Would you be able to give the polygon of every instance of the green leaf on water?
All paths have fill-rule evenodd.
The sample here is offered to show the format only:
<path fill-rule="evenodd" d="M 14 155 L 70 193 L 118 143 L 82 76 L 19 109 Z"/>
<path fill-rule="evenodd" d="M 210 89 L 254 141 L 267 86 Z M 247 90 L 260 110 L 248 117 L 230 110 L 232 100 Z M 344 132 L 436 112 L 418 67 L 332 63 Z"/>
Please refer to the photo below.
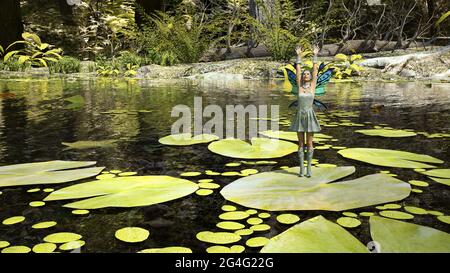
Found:
<path fill-rule="evenodd" d="M 322 216 L 318 216 L 295 225 L 284 232 L 270 239 L 268 243 L 262 248 L 261 253 L 346 253 L 367 253 L 368 249 L 357 239 L 342 227 L 334 223 L 329 221 Z"/>
<path fill-rule="evenodd" d="M 370 225 L 370 231 L 372 239 L 380 244 L 380 252 L 385 253 L 431 253 L 442 252 L 446 253 L 450 252 L 450 234 L 429 227 L 376 216 L 372 216 L 369 221 Z"/>
<path fill-rule="evenodd" d="M 334 183 L 328 183 L 349 175 L 355 171 L 354 167 L 316 168 L 312 167 L 313 176 L 309 178 L 297 176 L 298 168 L 292 168 L 280 171 L 259 173 L 248 177 L 241 178 L 229 184 L 222 189 L 221 194 L 229 201 L 248 207 L 272 211 L 297 210 L 319 210 L 340 211 L 401 200 L 409 196 L 411 189 L 409 184 L 385 174 L 372 174 L 352 180 Z"/>
<path fill-rule="evenodd" d="M 252 138 L 251 143 L 249 143 L 239 139 L 225 139 L 213 142 L 208 145 L 208 149 L 212 152 L 225 156 L 234 158 L 251 159 L 276 158 L 282 157 L 292 153 L 298 151 L 298 145 L 290 142 L 276 139 L 262 138 Z"/>
<path fill-rule="evenodd" d="M 129 207 L 146 206 L 165 202 L 180 198 L 191 194 L 198 189 L 198 185 L 188 180 L 162 175 L 154 175 L 152 176 L 135 176 L 111 178 L 112 179 L 97 180 L 66 187 L 53 192 L 44 199 L 44 201 L 50 201 L 71 199 L 88 198 L 83 200 L 64 205 L 65 207 L 77 209 L 95 209 L 109 207 Z"/>
<path fill-rule="evenodd" d="M 364 162 L 375 165 L 390 167 L 407 168 L 435 168 L 435 166 L 429 165 L 421 162 L 431 163 L 435 163 L 439 164 L 444 162 L 442 160 L 426 155 L 402 151 L 394 150 L 383 149 L 369 148 L 349 148 L 347 149 L 339 150 L 338 153 L 344 157 L 347 158 Z"/>
<path fill-rule="evenodd" d="M 105 168 L 101 167 L 81 168 L 95 165 L 96 161 L 48 161 L 46 162 L 42 162 L 18 164 L 0 167 L 0 187 L 13 186 L 33 185 L 40 184 L 52 184 L 69 182 L 95 176 Z"/>

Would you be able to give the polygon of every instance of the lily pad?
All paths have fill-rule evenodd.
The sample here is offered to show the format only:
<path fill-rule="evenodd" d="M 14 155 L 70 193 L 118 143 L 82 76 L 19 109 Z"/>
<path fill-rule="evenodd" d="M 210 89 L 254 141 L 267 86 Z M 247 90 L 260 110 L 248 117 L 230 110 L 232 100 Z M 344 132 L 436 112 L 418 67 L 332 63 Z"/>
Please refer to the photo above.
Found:
<path fill-rule="evenodd" d="M 249 217 L 250 216 L 247 212 L 241 211 L 229 211 L 231 212 L 226 212 L 219 215 L 219 218 L 223 220 L 241 220 Z"/>
<path fill-rule="evenodd" d="M 13 225 L 24 221 L 25 219 L 25 217 L 21 216 L 13 216 L 15 217 L 11 217 L 3 220 L 2 223 L 4 225 Z"/>
<path fill-rule="evenodd" d="M 41 222 L 33 225 L 32 228 L 35 229 L 43 229 L 52 227 L 58 224 L 56 223 L 58 222 L 52 221 L 44 221 L 46 222 Z"/>
<path fill-rule="evenodd" d="M 235 211 L 238 209 L 234 206 L 230 205 L 225 205 L 220 208 L 224 211 Z"/>
<path fill-rule="evenodd" d="M 256 225 L 252 225 L 250 228 L 251 230 L 256 231 L 266 231 L 270 229 L 271 227 L 269 225 L 265 224 L 260 224 Z"/>
<path fill-rule="evenodd" d="M 128 207 L 145 206 L 169 201 L 186 196 L 194 192 L 198 189 L 198 185 L 188 180 L 166 176 L 155 175 L 153 176 L 140 176 L 120 177 L 109 179 L 92 181 L 71 186 L 54 191 L 43 200 L 48 201 L 74 199 L 92 197 L 81 201 L 70 203 L 63 206 L 76 209 L 95 209 L 109 207 Z"/>
<path fill-rule="evenodd" d="M 389 253 L 424 253 L 433 252 L 431 253 L 443 252 L 447 253 L 450 252 L 450 234 L 428 227 L 391 219 L 376 216 L 372 216 L 369 221 L 370 225 L 370 230 L 372 239 L 380 244 L 380 252 Z"/>
<path fill-rule="evenodd" d="M 375 165 L 390 167 L 407 168 L 435 168 L 435 166 L 426 164 L 421 162 L 431 163 L 435 163 L 439 164 L 444 162 L 442 160 L 426 155 L 418 154 L 409 152 L 394 150 L 383 149 L 369 148 L 349 148 L 347 149 L 339 150 L 338 153 L 344 157 L 364 162 Z"/>
<path fill-rule="evenodd" d="M 242 224 L 237 222 L 231 221 L 224 221 L 222 222 L 218 222 L 220 223 L 216 224 L 217 227 L 228 230 L 237 230 L 245 228 L 245 225 Z"/>
<path fill-rule="evenodd" d="M 414 180 L 409 180 L 408 182 L 412 185 L 420 187 L 426 187 L 430 185 L 428 183 L 424 181 Z"/>
<path fill-rule="evenodd" d="M 217 232 L 203 231 L 198 233 L 197 232 L 196 238 L 201 241 L 210 243 L 219 244 L 229 244 L 234 243 L 240 240 L 241 236 L 237 234 L 228 232 Z"/>
<path fill-rule="evenodd" d="M 1 253 L 28 253 L 32 250 L 29 247 L 25 246 L 12 246 L 2 249 Z"/>
<path fill-rule="evenodd" d="M 7 241 L 0 241 L 0 248 L 4 248 L 9 246 L 11 244 Z"/>
<path fill-rule="evenodd" d="M 336 222 L 340 225 L 344 227 L 351 228 L 357 227 L 357 226 L 361 225 L 361 221 L 358 220 L 358 219 L 351 217 L 339 217 Z"/>
<path fill-rule="evenodd" d="M 250 235 L 254 233 L 254 231 L 250 229 L 240 229 L 242 230 L 238 230 L 234 232 L 236 234 L 242 236 L 246 236 Z"/>
<path fill-rule="evenodd" d="M 207 143 L 214 141 L 219 139 L 219 137 L 215 135 L 207 134 L 195 135 L 197 136 L 192 137 L 192 134 L 188 133 L 183 134 L 169 135 L 159 139 L 159 143 L 166 145 L 183 146 L 187 146 L 196 144 Z"/>
<path fill-rule="evenodd" d="M 414 217 L 414 216 L 408 213 L 403 212 L 399 211 L 388 210 L 384 210 L 384 211 L 379 212 L 380 215 L 385 217 L 397 219 L 413 219 Z"/>
<path fill-rule="evenodd" d="M 442 178 L 450 178 L 450 169 L 435 169 L 433 170 L 432 170 L 421 172 L 420 173 L 425 175 L 430 176 Z"/>
<path fill-rule="evenodd" d="M 450 179 L 443 178 L 429 177 L 429 178 L 438 183 L 444 184 L 445 185 L 450 186 Z"/>
<path fill-rule="evenodd" d="M 318 168 L 313 168 L 312 172 L 314 175 L 310 178 L 297 176 L 298 168 L 291 168 L 287 170 L 261 173 L 239 179 L 225 186 L 221 192 L 225 199 L 244 206 L 271 211 L 296 210 L 319 210 L 340 211 L 400 200 L 409 196 L 411 189 L 409 184 L 385 174 L 374 174 L 347 181 L 328 184 L 330 182 L 349 175 L 355 171 L 354 167 Z"/>
<path fill-rule="evenodd" d="M 173 247 L 155 248 L 145 249 L 137 252 L 140 253 L 192 253 L 192 251 L 190 248 L 182 247 L 178 247 L 177 246 Z"/>
<path fill-rule="evenodd" d="M 355 132 L 371 136 L 377 136 L 393 138 L 404 137 L 410 137 L 418 135 L 414 132 L 401 130 L 385 129 L 366 129 L 364 130 L 356 130 Z"/>
<path fill-rule="evenodd" d="M 77 241 L 73 241 L 62 244 L 59 248 L 59 249 L 69 251 L 67 250 L 72 250 L 80 248 L 85 245 L 85 241 L 81 240 L 75 240 Z"/>
<path fill-rule="evenodd" d="M 84 215 L 89 214 L 89 210 L 74 210 L 73 209 L 72 214 L 79 215 Z"/>
<path fill-rule="evenodd" d="M 258 225 L 262 223 L 264 221 L 261 218 L 254 217 L 247 219 L 247 221 L 246 222 L 251 225 Z"/>
<path fill-rule="evenodd" d="M 261 247 L 265 245 L 269 242 L 269 239 L 265 237 L 253 237 L 255 238 L 251 238 L 246 241 L 246 245 L 250 247 Z"/>
<path fill-rule="evenodd" d="M 422 208 L 411 206 L 406 206 L 404 207 L 405 211 L 406 211 L 410 213 L 420 215 L 424 215 L 428 214 L 428 211 Z"/>
<path fill-rule="evenodd" d="M 294 214 L 280 214 L 282 215 L 278 215 L 276 218 L 279 223 L 286 224 L 293 224 L 299 221 L 300 219 L 301 218 Z"/>
<path fill-rule="evenodd" d="M 57 248 L 56 244 L 52 243 L 41 243 L 36 245 L 32 248 L 32 251 L 35 253 L 51 253 Z"/>
<path fill-rule="evenodd" d="M 198 189 L 195 193 L 198 195 L 203 196 L 209 195 L 213 193 L 213 191 L 209 189 L 201 189 L 199 191 Z"/>
<path fill-rule="evenodd" d="M 208 149 L 212 152 L 225 156 L 234 158 L 251 159 L 276 158 L 282 157 L 298 151 L 298 145 L 290 142 L 276 139 L 262 138 L 251 138 L 251 144 L 242 140 L 236 139 L 225 139 L 214 142 L 208 145 Z"/>
<path fill-rule="evenodd" d="M 290 228 L 284 232 L 270 239 L 261 251 L 261 253 L 346 253 L 367 253 L 368 249 L 357 239 L 342 227 L 334 223 L 329 221 L 322 216 L 318 216 L 302 222 Z"/>
<path fill-rule="evenodd" d="M 148 238 L 149 234 L 150 234 L 148 230 L 142 228 L 136 227 L 126 227 L 121 229 L 120 229 L 115 232 L 115 237 L 120 240 L 126 242 L 131 243 L 135 243 L 144 241 Z"/>
<path fill-rule="evenodd" d="M 74 181 L 98 175 L 104 168 L 100 167 L 82 168 L 96 164 L 95 161 L 49 161 L 45 162 L 29 163 L 4 166 L 0 167 L 0 187 L 13 186 L 33 185 L 40 184 L 54 184 Z M 81 168 L 81 169 L 75 169 L 73 168 Z"/>
<path fill-rule="evenodd" d="M 40 207 L 45 205 L 45 202 L 39 201 L 33 201 L 29 203 L 29 206 L 34 207 Z"/>
<path fill-rule="evenodd" d="M 240 245 L 234 245 L 230 247 L 222 246 L 212 246 L 206 249 L 207 253 L 242 253 L 245 249 L 245 247 Z"/>
<path fill-rule="evenodd" d="M 60 232 L 58 233 L 54 233 L 44 237 L 44 241 L 49 243 L 53 243 L 57 244 L 61 243 L 65 243 L 78 240 L 82 238 L 82 236 L 78 234 L 69 232 Z"/>
<path fill-rule="evenodd" d="M 101 148 L 107 148 L 116 147 L 117 145 L 118 140 L 113 139 L 111 140 L 99 140 L 95 141 L 91 140 L 87 140 L 72 142 L 62 142 L 61 144 L 65 146 L 67 146 L 66 150 L 71 149 L 82 150 L 86 149 Z"/>
<path fill-rule="evenodd" d="M 450 216 L 445 216 L 441 215 L 443 216 L 438 216 L 437 219 L 442 222 L 448 224 L 450 224 Z"/>

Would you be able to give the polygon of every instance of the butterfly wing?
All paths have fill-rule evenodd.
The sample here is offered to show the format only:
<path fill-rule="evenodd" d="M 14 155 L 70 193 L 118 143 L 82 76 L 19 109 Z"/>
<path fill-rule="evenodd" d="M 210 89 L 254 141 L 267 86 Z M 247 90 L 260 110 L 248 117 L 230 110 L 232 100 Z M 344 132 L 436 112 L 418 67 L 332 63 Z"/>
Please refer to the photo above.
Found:
<path fill-rule="evenodd" d="M 315 92 L 316 95 L 321 95 L 325 93 L 325 87 L 329 82 L 331 80 L 334 69 L 332 68 L 330 68 L 326 70 L 326 71 L 319 74 L 317 80 Z"/>
<path fill-rule="evenodd" d="M 319 110 L 323 111 L 327 111 L 328 109 L 328 107 L 322 102 L 318 100 L 314 99 L 313 104 L 314 105 L 317 107 L 318 107 Z"/>

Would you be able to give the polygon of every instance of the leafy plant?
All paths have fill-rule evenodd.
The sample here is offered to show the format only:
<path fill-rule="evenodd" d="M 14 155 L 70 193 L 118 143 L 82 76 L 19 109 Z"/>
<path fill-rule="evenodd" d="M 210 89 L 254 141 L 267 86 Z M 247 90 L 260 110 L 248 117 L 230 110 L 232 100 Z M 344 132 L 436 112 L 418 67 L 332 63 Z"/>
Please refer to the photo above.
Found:
<path fill-rule="evenodd" d="M 24 40 L 14 42 L 6 48 L 5 52 L 9 52 L 4 55 L 4 62 L 6 62 L 12 58 L 17 58 L 19 64 L 23 64 L 28 63 L 34 67 L 48 67 L 49 62 L 58 62 L 58 60 L 62 58 L 60 54 L 62 50 L 59 48 L 52 48 L 53 46 L 47 43 L 42 42 L 38 35 L 26 32 L 21 35 Z M 16 46 L 23 43 L 24 47 L 25 48 L 16 50 L 8 51 Z"/>
<path fill-rule="evenodd" d="M 67 74 L 72 73 L 76 73 L 80 72 L 81 68 L 81 64 L 79 60 L 75 58 L 67 56 L 63 56 L 59 61 L 55 63 L 55 62 L 50 64 L 49 67 L 51 73 L 62 73 Z"/>
<path fill-rule="evenodd" d="M 361 70 L 363 70 L 363 67 L 357 64 L 363 60 L 363 58 L 360 54 L 356 54 L 349 56 L 341 53 L 334 56 L 335 61 L 331 64 L 335 68 L 334 71 L 335 75 L 334 77 L 338 79 L 342 79 L 349 78 L 354 75 L 358 75 Z"/>
<path fill-rule="evenodd" d="M 140 67 L 139 66 L 131 64 L 130 62 L 126 67 L 126 71 L 124 72 L 124 76 L 127 77 L 134 77 L 138 74 L 137 73 L 136 69 Z"/>
<path fill-rule="evenodd" d="M 207 16 L 200 1 L 183 1 L 176 9 L 174 13 L 168 13 L 158 12 L 153 15 L 146 15 L 146 24 L 143 32 L 139 37 L 139 42 L 140 46 L 148 55 L 152 63 L 156 63 L 162 65 L 171 65 L 177 63 L 189 63 L 198 62 L 208 48 L 210 44 L 206 19 Z"/>
<path fill-rule="evenodd" d="M 116 77 L 120 75 L 120 70 L 116 68 L 111 65 L 107 66 L 97 66 L 97 70 L 96 68 L 97 73 L 99 76 L 108 77 Z"/>

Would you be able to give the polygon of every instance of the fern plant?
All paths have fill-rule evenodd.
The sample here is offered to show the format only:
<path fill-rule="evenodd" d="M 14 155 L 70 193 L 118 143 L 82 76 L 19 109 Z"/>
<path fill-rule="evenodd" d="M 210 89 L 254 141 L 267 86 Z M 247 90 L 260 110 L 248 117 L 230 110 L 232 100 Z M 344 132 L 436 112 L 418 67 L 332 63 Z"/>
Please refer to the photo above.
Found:
<path fill-rule="evenodd" d="M 59 54 L 63 51 L 59 48 L 53 48 L 53 46 L 47 43 L 42 42 L 38 35 L 26 32 L 21 35 L 24 40 L 17 41 L 8 46 L 5 51 L 4 62 L 8 62 L 8 60 L 15 57 L 20 65 L 29 63 L 33 67 L 48 67 L 49 62 L 59 62 L 57 61 L 63 57 Z M 24 47 L 25 48 L 16 50 L 8 51 L 15 46 L 23 43 Z"/>

